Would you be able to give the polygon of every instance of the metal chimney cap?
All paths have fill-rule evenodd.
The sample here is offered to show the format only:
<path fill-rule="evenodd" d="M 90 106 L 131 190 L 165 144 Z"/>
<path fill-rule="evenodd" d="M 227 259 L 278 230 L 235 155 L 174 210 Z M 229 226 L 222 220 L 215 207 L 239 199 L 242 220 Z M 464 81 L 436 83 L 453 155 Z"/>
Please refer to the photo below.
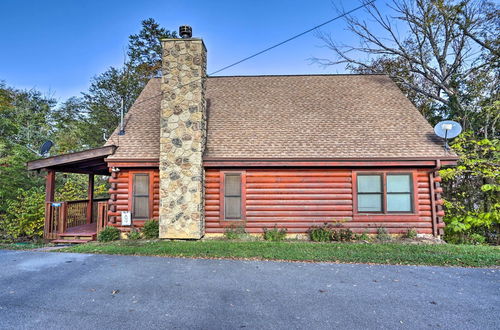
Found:
<path fill-rule="evenodd" d="M 179 35 L 184 39 L 193 37 L 192 36 L 192 27 L 187 25 L 183 25 L 179 27 Z"/>

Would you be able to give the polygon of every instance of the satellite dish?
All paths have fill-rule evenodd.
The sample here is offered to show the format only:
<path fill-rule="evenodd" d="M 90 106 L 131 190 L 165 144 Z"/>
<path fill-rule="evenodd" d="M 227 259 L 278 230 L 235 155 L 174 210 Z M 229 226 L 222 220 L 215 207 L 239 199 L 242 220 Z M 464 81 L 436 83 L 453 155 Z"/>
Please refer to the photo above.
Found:
<path fill-rule="evenodd" d="M 448 139 L 453 138 L 457 136 L 461 133 L 462 129 L 461 125 L 457 122 L 449 120 L 445 120 L 447 121 L 442 121 L 437 124 L 434 128 L 434 131 L 436 135 L 440 137 L 445 139 L 445 149 L 448 150 L 450 149 L 448 143 Z"/>
<path fill-rule="evenodd" d="M 49 141 L 44 142 L 40 149 L 40 153 L 42 156 L 46 155 L 54 144 L 52 141 L 48 140 Z"/>

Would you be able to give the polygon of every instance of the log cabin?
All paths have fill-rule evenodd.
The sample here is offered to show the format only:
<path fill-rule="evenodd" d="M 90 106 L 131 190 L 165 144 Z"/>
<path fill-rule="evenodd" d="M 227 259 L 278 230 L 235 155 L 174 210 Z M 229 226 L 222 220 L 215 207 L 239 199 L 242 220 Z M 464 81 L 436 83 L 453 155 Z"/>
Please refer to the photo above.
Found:
<path fill-rule="evenodd" d="M 285 228 L 290 235 L 305 235 L 311 227 L 327 223 L 339 223 L 355 232 L 375 233 L 382 226 L 391 234 L 401 234 L 413 227 L 420 234 L 440 236 L 444 228 L 439 168 L 456 165 L 457 156 L 443 148 L 443 141 L 434 134 L 431 126 L 388 76 L 367 74 L 236 76 L 206 76 L 206 49 L 202 39 L 189 37 L 163 40 L 162 76 L 150 80 L 125 117 L 122 129 L 118 127 L 102 147 L 75 153 L 55 156 L 28 163 L 28 170 L 46 170 L 46 206 L 45 239 L 76 243 L 93 239 L 104 226 L 114 226 L 125 232 L 141 227 L 149 219 L 159 220 L 161 238 L 178 239 L 196 239 L 223 234 L 228 226 L 240 226 L 253 235 L 261 233 L 267 228 Z M 56 172 L 80 173 L 89 175 L 88 199 L 84 201 L 54 201 L 54 185 Z M 93 199 L 94 175 L 109 175 L 109 200 L 102 201 Z"/>

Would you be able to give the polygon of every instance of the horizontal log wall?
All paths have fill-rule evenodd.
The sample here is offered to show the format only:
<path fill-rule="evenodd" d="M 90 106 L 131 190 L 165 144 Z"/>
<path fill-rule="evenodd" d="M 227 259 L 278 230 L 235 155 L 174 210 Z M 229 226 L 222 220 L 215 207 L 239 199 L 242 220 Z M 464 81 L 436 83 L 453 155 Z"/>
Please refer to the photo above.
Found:
<path fill-rule="evenodd" d="M 206 233 L 223 233 L 226 227 L 232 224 L 244 224 L 247 232 L 252 233 L 262 233 L 264 228 L 272 228 L 276 225 L 281 228 L 286 228 L 288 233 L 304 234 L 313 226 L 322 224 L 326 222 L 332 223 L 339 222 L 345 227 L 359 233 L 365 232 L 376 233 L 378 227 L 384 227 L 391 233 L 404 233 L 410 228 L 415 228 L 419 233 L 432 234 L 432 221 L 429 178 L 429 170 L 424 169 L 418 170 L 399 169 L 399 172 L 413 172 L 415 193 L 414 214 L 392 214 L 388 215 L 380 214 L 356 214 L 353 209 L 352 170 L 322 169 L 294 169 L 246 169 L 246 198 L 244 207 L 246 218 L 245 222 L 231 221 L 222 221 L 220 206 L 220 169 L 206 169 L 205 211 Z"/>
<path fill-rule="evenodd" d="M 109 180 L 111 187 L 109 191 L 110 195 L 108 217 L 109 215 L 109 225 L 116 226 L 123 230 L 131 229 L 128 227 L 121 227 L 121 211 L 132 211 L 132 200 L 131 196 L 132 192 L 132 179 L 134 173 L 146 173 L 150 174 L 150 193 L 153 197 L 150 204 L 151 215 L 154 220 L 159 218 L 159 169 L 151 169 L 123 168 L 119 171 L 121 172 L 113 173 Z M 145 221 L 146 220 L 132 220 L 133 227 L 142 227 Z"/>

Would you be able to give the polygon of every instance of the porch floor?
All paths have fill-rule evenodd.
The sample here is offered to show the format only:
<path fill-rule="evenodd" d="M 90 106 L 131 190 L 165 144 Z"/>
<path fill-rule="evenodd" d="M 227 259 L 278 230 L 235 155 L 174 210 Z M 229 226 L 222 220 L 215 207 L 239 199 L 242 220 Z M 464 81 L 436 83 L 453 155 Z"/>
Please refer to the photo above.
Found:
<path fill-rule="evenodd" d="M 54 243 L 61 244 L 75 244 L 84 243 L 95 240 L 97 235 L 97 225 L 94 221 L 94 223 L 86 224 L 73 227 L 69 228 L 63 233 L 57 235 L 58 239 L 51 241 Z"/>
<path fill-rule="evenodd" d="M 63 234 L 73 234 L 71 235 L 78 234 L 90 234 L 88 235 L 96 234 L 97 230 L 97 225 L 94 221 L 94 223 L 86 224 L 73 227 L 66 229 L 65 233 Z"/>

